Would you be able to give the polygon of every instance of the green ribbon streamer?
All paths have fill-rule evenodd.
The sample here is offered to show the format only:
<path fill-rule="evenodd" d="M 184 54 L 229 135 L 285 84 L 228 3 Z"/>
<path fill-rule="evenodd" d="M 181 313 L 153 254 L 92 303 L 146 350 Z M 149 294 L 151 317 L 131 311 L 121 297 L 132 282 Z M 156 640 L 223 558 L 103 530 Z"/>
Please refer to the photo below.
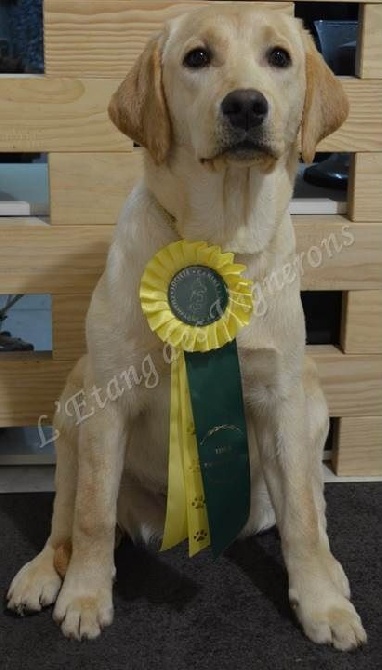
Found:
<path fill-rule="evenodd" d="M 215 559 L 234 541 L 248 520 L 250 509 L 250 473 L 248 443 L 236 339 L 223 347 L 203 353 L 195 352 L 184 352 L 185 357 L 189 388 L 198 445 L 199 458 L 206 502 L 210 531 L 212 551 Z"/>

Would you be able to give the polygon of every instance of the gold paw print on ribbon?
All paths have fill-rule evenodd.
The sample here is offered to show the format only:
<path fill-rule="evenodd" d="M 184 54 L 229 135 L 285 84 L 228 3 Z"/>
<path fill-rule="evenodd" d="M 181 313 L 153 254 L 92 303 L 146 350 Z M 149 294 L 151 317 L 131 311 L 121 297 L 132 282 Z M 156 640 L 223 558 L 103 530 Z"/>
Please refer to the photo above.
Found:
<path fill-rule="evenodd" d="M 204 507 L 205 505 L 205 500 L 204 496 L 197 496 L 193 499 L 192 504 L 192 506 L 196 509 L 200 509 Z"/>
<path fill-rule="evenodd" d="M 189 471 L 192 473 L 199 473 L 200 471 L 200 466 L 199 459 L 197 458 L 191 458 L 190 460 Z"/>
<path fill-rule="evenodd" d="M 201 542 L 205 540 L 208 536 L 207 530 L 201 529 L 194 534 L 194 540 L 198 542 Z"/>

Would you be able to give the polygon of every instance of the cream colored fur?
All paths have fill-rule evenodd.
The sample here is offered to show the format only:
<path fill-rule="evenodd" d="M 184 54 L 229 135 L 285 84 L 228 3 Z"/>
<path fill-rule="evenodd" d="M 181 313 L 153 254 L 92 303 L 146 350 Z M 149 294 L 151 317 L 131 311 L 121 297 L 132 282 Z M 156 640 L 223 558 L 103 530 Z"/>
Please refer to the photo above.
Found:
<path fill-rule="evenodd" d="M 288 211 L 298 156 L 297 139 L 300 128 L 303 157 L 311 161 L 318 140 L 337 129 L 347 115 L 347 102 L 339 83 L 327 68 L 298 21 L 274 12 L 262 14 L 252 8 L 219 5 L 174 19 L 149 45 L 112 99 L 109 110 L 115 124 L 146 148 L 144 179 L 130 195 L 121 213 L 103 274 L 93 294 L 87 318 L 87 352 L 70 375 L 55 420 L 57 455 L 56 493 L 51 535 L 43 551 L 14 578 L 8 596 L 11 610 L 38 609 L 55 601 L 54 617 L 69 638 L 96 637 L 112 620 L 113 549 L 116 523 L 134 537 L 160 538 L 163 530 L 167 476 L 170 368 L 159 339 L 150 331 L 139 304 L 138 289 L 145 263 L 161 248 L 181 236 L 189 240 L 204 240 L 236 253 L 238 262 L 246 263 L 248 277 L 260 283 L 295 260 L 295 237 Z M 305 330 L 298 272 L 291 272 L 277 292 L 269 291 L 262 303 L 267 306 L 238 336 L 250 449 L 252 485 L 251 514 L 242 536 L 277 523 L 289 576 L 290 601 L 307 635 L 315 642 L 328 642 L 345 651 L 366 641 L 365 633 L 349 597 L 349 585 L 342 569 L 330 552 L 326 529 L 321 462 L 329 417 L 314 363 L 305 356 Z M 228 136 L 220 115 L 220 105 L 227 92 L 242 88 L 259 89 L 271 105 L 262 133 L 266 150 L 256 151 L 244 161 L 223 150 Z M 186 50 L 207 45 L 214 55 L 211 67 L 191 71 L 181 64 Z M 283 69 L 271 68 L 265 57 L 270 46 L 281 46 L 291 52 L 292 66 Z M 82 407 L 82 419 L 75 412 L 72 395 Z M 102 409 L 107 390 L 115 396 Z"/>

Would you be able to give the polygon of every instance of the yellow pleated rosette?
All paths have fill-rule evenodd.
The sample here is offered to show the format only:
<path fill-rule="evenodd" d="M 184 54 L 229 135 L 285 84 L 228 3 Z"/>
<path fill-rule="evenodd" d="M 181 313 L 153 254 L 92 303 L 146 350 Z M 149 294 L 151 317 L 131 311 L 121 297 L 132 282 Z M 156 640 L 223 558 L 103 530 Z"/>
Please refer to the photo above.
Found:
<path fill-rule="evenodd" d="M 185 351 L 209 351 L 223 346 L 234 339 L 241 328 L 249 323 L 253 311 L 252 294 L 252 282 L 240 276 L 246 267 L 240 264 L 234 263 L 234 255 L 228 252 L 222 253 L 219 246 L 210 246 L 205 242 L 189 242 L 182 240 L 171 244 L 160 250 L 146 266 L 141 282 L 140 291 L 141 304 L 151 329 L 162 341 Z M 171 308 L 168 297 L 168 291 L 170 283 L 176 273 L 190 266 L 205 266 L 215 271 L 224 281 L 228 291 L 228 305 L 218 320 L 206 326 L 195 326 L 187 324 L 175 316 Z"/>
<path fill-rule="evenodd" d="M 252 294 L 252 282 L 242 277 L 245 266 L 234 262 L 234 254 L 222 252 L 219 246 L 210 246 L 205 242 L 189 242 L 182 240 L 173 243 L 160 250 L 148 263 L 141 280 L 140 297 L 142 308 L 151 329 L 165 343 L 171 345 L 174 349 L 171 367 L 171 398 L 169 464 L 167 509 L 162 549 L 168 549 L 188 537 L 190 557 L 209 544 L 209 528 L 201 474 L 198 459 L 198 452 L 186 374 L 183 352 L 205 352 L 222 347 L 235 339 L 238 331 L 250 321 L 253 309 Z M 173 280 L 180 272 L 191 268 L 208 268 L 224 284 L 226 297 L 224 309 L 217 305 L 218 310 L 207 325 L 187 323 L 176 314 L 170 299 L 170 288 Z"/>

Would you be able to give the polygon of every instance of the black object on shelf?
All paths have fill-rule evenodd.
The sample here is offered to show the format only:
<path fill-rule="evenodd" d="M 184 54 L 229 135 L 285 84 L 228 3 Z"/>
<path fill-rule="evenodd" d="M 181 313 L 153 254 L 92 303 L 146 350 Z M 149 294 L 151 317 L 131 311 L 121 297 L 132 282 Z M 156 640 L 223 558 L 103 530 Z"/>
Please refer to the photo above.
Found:
<path fill-rule="evenodd" d="M 319 20 L 314 22 L 317 45 L 325 60 L 328 65 L 336 75 L 345 76 L 354 76 L 355 72 L 355 55 L 358 21 L 349 21 Z"/>
<path fill-rule="evenodd" d="M 12 336 L 9 331 L 1 331 L 2 323 L 7 319 L 9 310 L 23 297 L 23 294 L 17 294 L 13 295 L 9 295 L 7 299 L 4 307 L 0 309 L 0 354 L 5 352 L 24 351 L 30 351 L 34 350 L 34 346 L 20 338 Z"/>
<path fill-rule="evenodd" d="M 328 65 L 336 75 L 355 75 L 355 62 L 356 40 L 358 21 L 352 21 L 318 20 L 314 22 L 317 45 Z M 333 153 L 329 158 L 306 169 L 304 173 L 304 180 L 315 185 L 344 190 L 347 190 L 349 169 L 349 156 L 345 153 Z"/>
<path fill-rule="evenodd" d="M 34 351 L 34 346 L 30 343 L 28 343 L 21 339 L 22 338 L 13 337 L 9 331 L 0 332 L 0 354 L 4 352 L 27 351 Z"/>
<path fill-rule="evenodd" d="M 350 158 L 349 153 L 333 153 L 330 157 L 307 168 L 304 172 L 303 178 L 307 182 L 317 186 L 329 188 L 334 188 L 347 191 L 348 181 L 348 177 Z"/>

